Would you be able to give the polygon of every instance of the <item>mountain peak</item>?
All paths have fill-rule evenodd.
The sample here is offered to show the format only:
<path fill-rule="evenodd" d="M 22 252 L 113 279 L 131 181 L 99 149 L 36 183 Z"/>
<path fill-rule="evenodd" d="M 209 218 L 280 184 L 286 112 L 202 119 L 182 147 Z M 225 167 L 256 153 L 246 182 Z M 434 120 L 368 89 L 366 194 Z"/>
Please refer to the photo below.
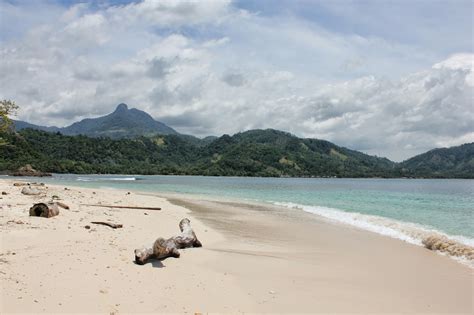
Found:
<path fill-rule="evenodd" d="M 160 134 L 178 134 L 178 132 L 166 125 L 158 121 L 154 120 L 152 116 L 145 112 L 137 109 L 129 109 L 125 103 L 120 103 L 116 108 L 114 112 L 110 114 L 101 117 L 84 119 L 69 126 L 64 128 L 50 127 L 45 127 L 33 125 L 23 122 L 14 122 L 17 129 L 29 128 L 55 132 L 60 132 L 65 135 L 76 135 L 80 134 L 92 137 L 127 138 L 131 138 L 141 136 L 150 136 Z"/>
<path fill-rule="evenodd" d="M 128 106 L 124 103 L 120 103 L 116 108 L 115 112 L 121 112 L 126 111 L 128 110 Z"/>

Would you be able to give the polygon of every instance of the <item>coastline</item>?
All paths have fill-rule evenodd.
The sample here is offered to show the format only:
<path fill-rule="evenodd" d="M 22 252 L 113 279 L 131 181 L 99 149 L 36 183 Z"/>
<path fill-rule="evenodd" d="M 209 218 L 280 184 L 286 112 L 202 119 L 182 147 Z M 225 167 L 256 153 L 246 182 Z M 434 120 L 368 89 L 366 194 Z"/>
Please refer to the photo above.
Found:
<path fill-rule="evenodd" d="M 302 211 L 289 212 L 283 208 L 226 201 L 206 201 L 179 195 L 165 199 L 154 194 L 132 191 L 129 195 L 123 190 L 74 187 L 67 191 L 61 185 L 49 185 L 45 199 L 21 195 L 19 187 L 12 187 L 13 180 L 0 179 L 0 190 L 10 193 L 0 200 L 2 239 L 0 262 L 2 266 L 2 298 L 0 309 L 1 313 L 30 312 L 310 312 L 427 312 L 472 313 L 472 270 L 444 256 L 398 240 L 327 221 Z M 187 216 L 204 247 L 183 250 L 180 259 L 170 258 L 140 266 L 133 264 L 133 249 L 153 243 L 155 237 L 176 235 L 178 221 Z M 27 210 L 35 200 L 49 200 L 52 194 L 58 194 L 71 208 L 50 219 L 28 217 Z M 87 208 L 80 203 L 110 203 L 160 206 L 163 210 L 157 211 Z M 83 225 L 98 219 L 124 223 L 124 229 L 116 230 L 99 226 L 86 230 Z M 23 224 L 11 223 L 10 220 L 22 220 Z"/>

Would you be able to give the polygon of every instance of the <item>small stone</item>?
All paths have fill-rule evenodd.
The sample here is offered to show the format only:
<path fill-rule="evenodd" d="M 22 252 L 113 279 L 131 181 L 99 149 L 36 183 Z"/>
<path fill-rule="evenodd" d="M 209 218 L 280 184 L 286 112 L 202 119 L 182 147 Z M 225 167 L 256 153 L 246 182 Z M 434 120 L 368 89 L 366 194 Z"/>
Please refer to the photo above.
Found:
<path fill-rule="evenodd" d="M 273 294 L 271 295 L 275 294 L 275 291 L 271 290 L 270 289 L 269 294 Z"/>
<path fill-rule="evenodd" d="M 85 229 L 89 229 L 92 228 L 88 225 L 84 226 Z"/>

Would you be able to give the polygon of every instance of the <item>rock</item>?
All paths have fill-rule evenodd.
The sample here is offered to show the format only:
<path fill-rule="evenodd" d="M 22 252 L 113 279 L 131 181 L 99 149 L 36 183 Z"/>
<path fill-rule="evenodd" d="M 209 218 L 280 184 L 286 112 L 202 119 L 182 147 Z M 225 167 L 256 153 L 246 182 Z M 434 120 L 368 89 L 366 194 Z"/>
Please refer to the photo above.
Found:
<path fill-rule="evenodd" d="M 33 176 L 37 177 L 52 176 L 52 174 L 44 172 L 39 171 L 34 169 L 30 164 L 28 164 L 24 166 L 19 168 L 17 171 L 12 173 L 13 176 Z"/>
<path fill-rule="evenodd" d="M 4 195 L 8 195 L 8 193 L 4 191 L 3 190 L 1 194 Z"/>
<path fill-rule="evenodd" d="M 27 195 L 40 195 L 41 193 L 41 191 L 36 188 L 27 186 L 29 187 L 24 187 L 21 191 L 22 194 Z"/>

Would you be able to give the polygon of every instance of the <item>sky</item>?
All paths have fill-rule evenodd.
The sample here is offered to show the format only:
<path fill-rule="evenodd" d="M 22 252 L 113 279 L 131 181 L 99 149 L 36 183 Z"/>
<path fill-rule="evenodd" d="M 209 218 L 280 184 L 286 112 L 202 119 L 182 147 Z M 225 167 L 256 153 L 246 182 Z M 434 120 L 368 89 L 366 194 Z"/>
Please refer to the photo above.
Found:
<path fill-rule="evenodd" d="M 286 131 L 300 137 L 324 139 L 349 148 L 400 161 L 434 148 L 452 146 L 474 141 L 473 70 L 474 56 L 473 19 L 473 1 L 454 0 L 366 1 L 268 0 L 174 1 L 146 0 L 142 1 L 0 0 L 0 99 L 13 99 L 20 107 L 16 118 L 40 125 L 66 126 L 76 121 L 109 113 L 120 103 L 143 110 L 182 133 L 198 136 L 233 134 L 244 130 L 272 128 Z"/>

